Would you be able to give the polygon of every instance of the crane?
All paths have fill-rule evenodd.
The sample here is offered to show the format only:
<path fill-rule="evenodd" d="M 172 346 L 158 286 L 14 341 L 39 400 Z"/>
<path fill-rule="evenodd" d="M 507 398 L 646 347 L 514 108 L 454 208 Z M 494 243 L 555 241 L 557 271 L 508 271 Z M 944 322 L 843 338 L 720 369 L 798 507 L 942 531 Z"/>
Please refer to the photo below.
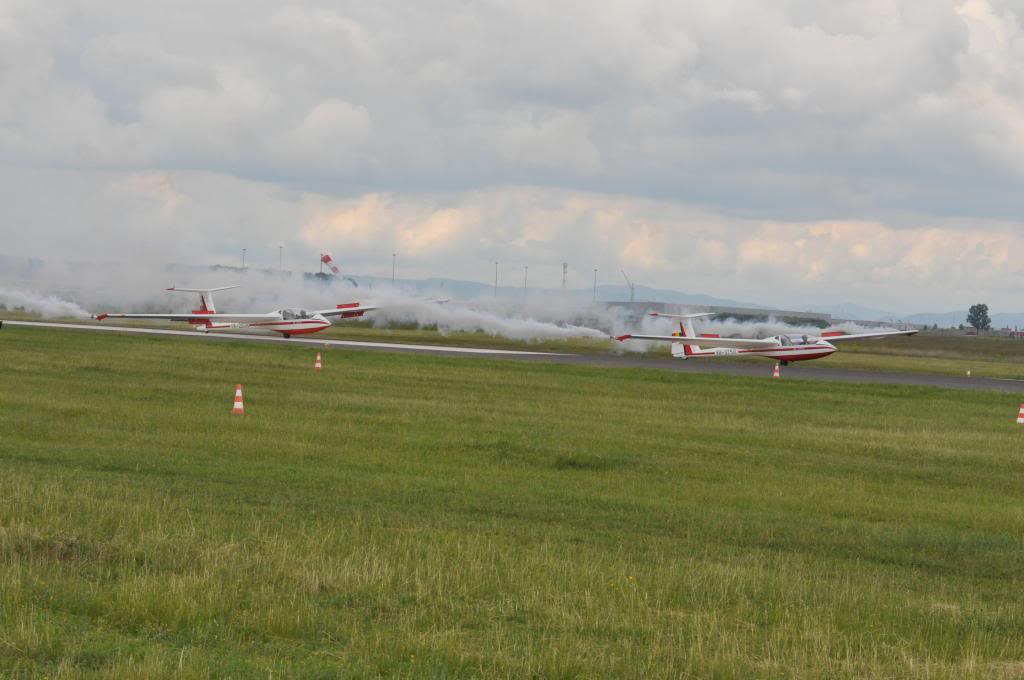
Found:
<path fill-rule="evenodd" d="M 624 271 L 620 269 L 620 271 L 627 284 L 629 289 L 630 299 L 631 304 L 635 301 L 635 287 L 633 283 L 629 278 Z"/>

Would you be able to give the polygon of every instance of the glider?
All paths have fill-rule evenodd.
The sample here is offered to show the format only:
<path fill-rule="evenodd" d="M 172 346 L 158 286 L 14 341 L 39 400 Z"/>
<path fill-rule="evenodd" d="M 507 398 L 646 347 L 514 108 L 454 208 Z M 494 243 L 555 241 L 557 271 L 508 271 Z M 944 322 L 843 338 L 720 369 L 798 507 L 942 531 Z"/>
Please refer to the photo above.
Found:
<path fill-rule="evenodd" d="M 796 335 L 782 334 L 764 339 L 742 338 L 723 338 L 714 334 L 698 334 L 694 332 L 692 320 L 715 315 L 715 312 L 678 315 L 653 312 L 651 316 L 680 319 L 680 331 L 669 336 L 629 334 L 616 337 L 618 341 L 635 340 L 663 341 L 672 343 L 672 357 L 686 359 L 712 357 L 728 357 L 749 356 L 770 358 L 785 365 L 790 362 L 817 359 L 832 355 L 837 349 L 834 343 L 847 341 L 917 334 L 918 330 L 888 330 L 871 333 L 846 334 L 839 331 L 827 331 L 818 336 L 804 334 Z"/>
<path fill-rule="evenodd" d="M 292 335 L 315 333 L 331 326 L 331 319 L 336 317 L 346 319 L 359 317 L 380 307 L 355 302 L 339 304 L 334 308 L 322 310 L 310 310 L 295 308 L 287 308 L 261 314 L 238 314 L 216 312 L 212 293 L 240 287 L 236 285 L 217 288 L 201 289 L 171 287 L 167 291 L 197 293 L 200 297 L 199 309 L 184 314 L 141 314 L 105 313 L 95 316 L 99 322 L 107 318 L 152 319 L 186 322 L 204 331 L 213 331 L 244 328 L 279 332 L 286 338 Z"/>

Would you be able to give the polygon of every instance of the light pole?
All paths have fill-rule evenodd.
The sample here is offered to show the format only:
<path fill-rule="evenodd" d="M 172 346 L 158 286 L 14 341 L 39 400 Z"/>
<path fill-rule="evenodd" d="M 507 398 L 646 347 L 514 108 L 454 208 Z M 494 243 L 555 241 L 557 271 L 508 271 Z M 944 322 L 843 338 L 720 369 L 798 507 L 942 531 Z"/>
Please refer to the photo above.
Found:
<path fill-rule="evenodd" d="M 593 296 L 593 301 L 597 302 L 596 301 L 597 278 L 598 269 L 596 267 L 594 270 Z"/>
<path fill-rule="evenodd" d="M 283 273 L 283 245 L 279 245 L 279 272 Z"/>
<path fill-rule="evenodd" d="M 395 281 L 396 275 L 396 260 L 397 254 L 393 252 L 392 257 L 392 283 L 396 282 Z"/>
<path fill-rule="evenodd" d="M 242 248 L 242 270 L 244 271 L 246 267 L 246 248 Z"/>
<path fill-rule="evenodd" d="M 527 296 L 527 292 L 528 272 L 528 266 L 524 266 L 524 300 Z"/>
<path fill-rule="evenodd" d="M 494 293 L 494 297 L 497 298 L 498 288 L 498 273 L 499 263 L 497 260 L 495 263 L 495 270 Z"/>

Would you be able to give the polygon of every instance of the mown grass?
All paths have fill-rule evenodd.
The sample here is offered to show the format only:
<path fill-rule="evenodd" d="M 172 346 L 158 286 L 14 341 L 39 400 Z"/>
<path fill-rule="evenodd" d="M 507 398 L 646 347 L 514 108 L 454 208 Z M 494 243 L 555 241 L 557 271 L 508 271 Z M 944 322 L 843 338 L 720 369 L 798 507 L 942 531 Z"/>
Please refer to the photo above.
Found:
<path fill-rule="evenodd" d="M 1004 337 L 966 336 L 948 333 L 925 333 L 906 338 L 896 338 L 843 344 L 839 351 L 820 364 L 840 368 L 928 373 L 965 376 L 968 372 L 975 377 L 1014 379 L 1024 379 L 1024 341 Z"/>
<path fill-rule="evenodd" d="M 709 677 L 1019 677 L 1024 675 L 1024 615 L 1020 594 L 1024 569 L 1024 464 L 1013 396 L 909 387 L 837 384 L 325 350 L 323 372 L 312 372 L 313 350 L 292 346 L 199 342 L 10 328 L 0 334 L 0 675 L 19 677 Z M 235 382 L 244 384 L 247 415 L 229 416 Z"/>

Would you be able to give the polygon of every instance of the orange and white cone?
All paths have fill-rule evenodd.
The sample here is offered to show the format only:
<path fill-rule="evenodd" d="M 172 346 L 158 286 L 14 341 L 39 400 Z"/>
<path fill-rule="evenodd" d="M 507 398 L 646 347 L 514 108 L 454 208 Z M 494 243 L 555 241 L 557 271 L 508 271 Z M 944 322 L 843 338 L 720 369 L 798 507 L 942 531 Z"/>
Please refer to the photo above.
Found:
<path fill-rule="evenodd" d="M 242 384 L 237 384 L 236 389 L 233 408 L 231 413 L 240 415 L 244 414 L 244 409 L 242 391 Z"/>
<path fill-rule="evenodd" d="M 778 379 L 781 377 L 780 374 L 780 365 L 777 361 L 774 365 L 772 377 L 774 378 L 772 379 Z"/>
<path fill-rule="evenodd" d="M 1024 403 L 1022 403 L 1020 407 L 1016 423 L 1018 424 L 1024 425 Z"/>
<path fill-rule="evenodd" d="M 322 367 L 321 358 L 321 354 L 318 352 L 316 356 L 315 365 L 314 363 L 314 368 L 316 371 L 320 371 Z"/>

